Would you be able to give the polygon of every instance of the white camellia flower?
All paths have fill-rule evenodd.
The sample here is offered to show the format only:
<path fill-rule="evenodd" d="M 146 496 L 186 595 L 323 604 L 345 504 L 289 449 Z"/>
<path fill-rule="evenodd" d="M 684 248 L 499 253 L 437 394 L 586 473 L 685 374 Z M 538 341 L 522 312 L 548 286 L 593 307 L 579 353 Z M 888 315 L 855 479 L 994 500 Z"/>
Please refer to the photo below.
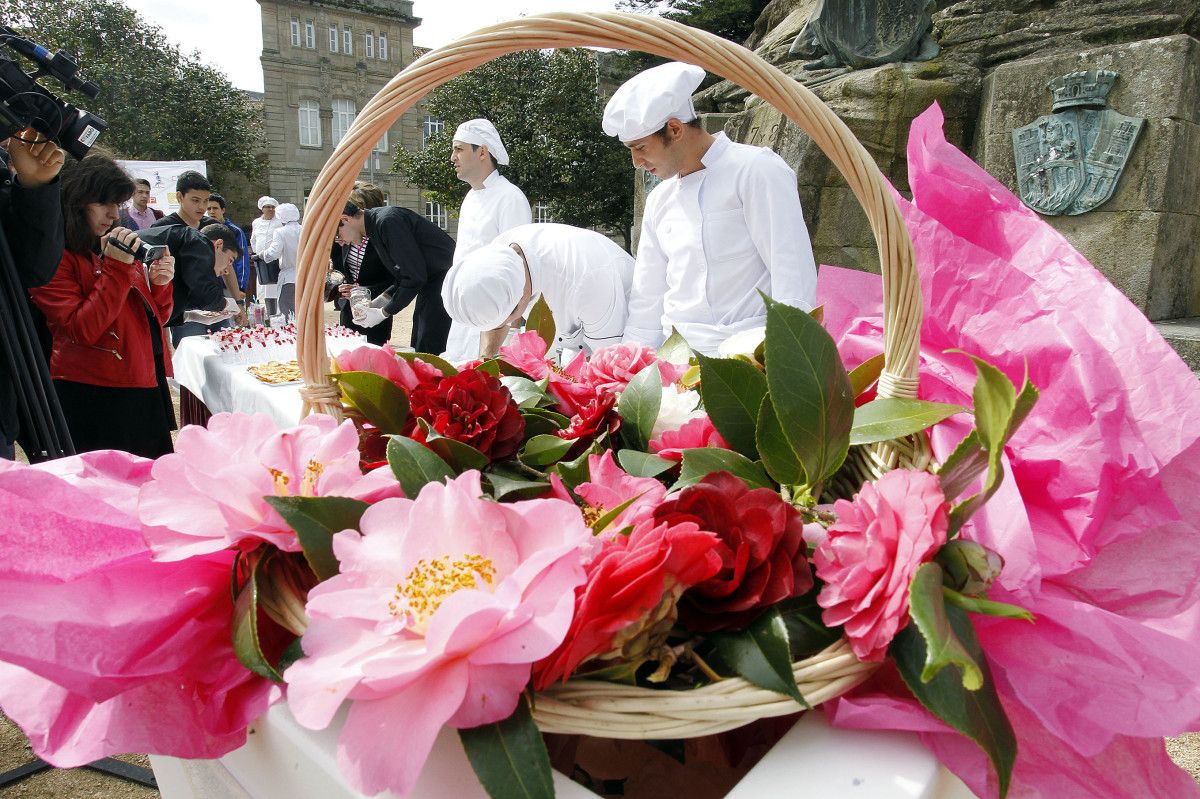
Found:
<path fill-rule="evenodd" d="M 663 432 L 677 430 L 688 421 L 705 415 L 704 411 L 698 408 L 700 401 L 700 394 L 694 390 L 680 390 L 675 384 L 662 388 L 662 395 L 658 417 L 653 427 L 650 438 L 658 438 Z"/>
<path fill-rule="evenodd" d="M 741 355 L 753 359 L 756 348 L 765 340 L 765 326 L 760 326 L 733 334 L 718 346 L 718 356 L 727 358 Z"/>

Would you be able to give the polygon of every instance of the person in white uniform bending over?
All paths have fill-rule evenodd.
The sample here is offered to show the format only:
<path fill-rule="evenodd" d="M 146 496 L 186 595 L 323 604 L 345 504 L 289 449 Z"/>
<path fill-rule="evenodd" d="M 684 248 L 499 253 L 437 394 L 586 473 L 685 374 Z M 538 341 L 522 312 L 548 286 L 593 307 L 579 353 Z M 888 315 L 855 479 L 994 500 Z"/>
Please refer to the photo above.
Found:
<path fill-rule="evenodd" d="M 454 134 L 451 162 L 459 179 L 470 184 L 471 188 L 461 206 L 453 264 L 458 264 L 470 253 L 487 244 L 500 234 L 516 226 L 530 223 L 532 218 L 530 205 L 522 191 L 499 173 L 497 166 L 509 164 L 508 154 L 493 123 L 485 119 L 473 119 L 461 124 Z M 444 357 L 454 363 L 474 359 L 480 356 L 480 330 L 456 320 L 452 324 Z"/>
<path fill-rule="evenodd" d="M 633 163 L 663 180 L 646 198 L 624 340 L 657 347 L 674 326 L 695 350 L 711 355 L 732 334 L 766 324 L 760 291 L 779 301 L 810 311 L 815 303 L 816 269 L 808 233 L 802 214 L 794 171 L 773 150 L 731 142 L 722 131 L 712 136 L 701 127 L 690 98 L 706 74 L 700 67 L 670 62 L 643 72 L 621 85 L 608 103 L 603 114 L 603 130 L 629 147 Z"/>
<path fill-rule="evenodd" d="M 620 342 L 626 325 L 627 299 L 633 277 L 634 258 L 601 233 L 561 224 L 525 224 L 501 234 L 492 243 L 476 250 L 450 268 L 442 288 L 443 303 L 452 319 L 481 329 L 482 356 L 495 356 L 510 327 L 519 321 L 534 295 L 543 295 L 555 322 L 557 341 L 566 350 L 583 350 L 589 353 L 600 347 Z"/>

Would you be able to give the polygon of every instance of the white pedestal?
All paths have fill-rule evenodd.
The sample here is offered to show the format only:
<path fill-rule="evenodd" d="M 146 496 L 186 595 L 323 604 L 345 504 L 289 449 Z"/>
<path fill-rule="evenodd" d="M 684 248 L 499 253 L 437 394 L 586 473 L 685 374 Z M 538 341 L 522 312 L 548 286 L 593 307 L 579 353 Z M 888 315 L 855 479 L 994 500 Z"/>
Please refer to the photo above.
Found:
<path fill-rule="evenodd" d="M 807 713 L 728 795 L 729 799 L 755 799 L 791 797 L 852 797 L 856 799 L 972 799 L 973 794 L 922 746 L 913 734 L 832 729 L 820 713 Z M 152 755 L 151 760 L 163 799 L 361 799 L 362 795 L 346 786 L 336 767 L 335 755 L 340 719 L 324 731 L 313 732 L 297 726 L 285 704 L 275 706 L 252 726 L 248 744 L 218 760 L 186 760 Z M 454 731 L 446 728 L 439 736 L 410 799 L 486 799 Z M 596 795 L 555 771 L 553 784 L 560 799 L 596 799 Z"/>

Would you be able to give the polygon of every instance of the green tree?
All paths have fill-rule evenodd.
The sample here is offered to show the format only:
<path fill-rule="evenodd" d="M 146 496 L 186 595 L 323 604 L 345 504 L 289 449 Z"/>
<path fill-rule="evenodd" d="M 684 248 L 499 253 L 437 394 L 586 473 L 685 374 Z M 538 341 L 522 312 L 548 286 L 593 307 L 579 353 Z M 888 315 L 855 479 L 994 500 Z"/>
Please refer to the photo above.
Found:
<path fill-rule="evenodd" d="M 768 4 L 768 0 L 618 0 L 618 9 L 641 13 L 656 13 L 663 18 L 704 30 L 737 43 L 744 43 L 753 33 L 756 20 Z M 649 54 L 631 51 L 622 54 L 617 61 L 617 69 L 626 76 L 665 62 L 663 58 Z"/>
<path fill-rule="evenodd" d="M 62 49 L 77 57 L 83 75 L 101 85 L 101 95 L 93 100 L 44 78 L 42 83 L 55 94 L 105 119 L 109 126 L 100 143 L 124 158 L 178 160 L 205 159 L 210 167 L 257 176 L 263 165 L 254 157 L 264 136 L 261 112 L 218 70 L 201 62 L 197 54 L 185 54 L 166 41 L 166 33 L 117 0 L 0 0 L 0 20 L 52 51 Z"/>
<path fill-rule="evenodd" d="M 601 130 L 603 101 L 599 94 L 595 54 L 579 49 L 517 52 L 491 61 L 437 88 L 426 97 L 426 112 L 445 121 L 446 130 L 431 137 L 420 152 L 398 149 L 394 165 L 433 200 L 457 210 L 470 186 L 457 179 L 449 163 L 452 133 L 460 122 L 474 118 L 487 118 L 496 125 L 512 160 L 501 171 L 526 194 L 532 203 L 545 202 L 556 221 L 584 227 L 595 227 L 623 236 L 628 248 L 632 221 L 632 168 L 626 148 Z"/>

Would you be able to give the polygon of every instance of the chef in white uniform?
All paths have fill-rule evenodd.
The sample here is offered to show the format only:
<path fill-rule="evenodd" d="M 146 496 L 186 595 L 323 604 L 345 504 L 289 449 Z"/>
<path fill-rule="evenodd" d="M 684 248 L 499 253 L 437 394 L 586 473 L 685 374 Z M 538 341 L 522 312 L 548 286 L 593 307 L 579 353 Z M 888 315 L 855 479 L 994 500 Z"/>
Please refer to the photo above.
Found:
<path fill-rule="evenodd" d="M 719 344 L 734 333 L 765 324 L 765 311 L 759 290 L 784 303 L 810 311 L 815 302 L 816 266 L 801 209 L 795 173 L 773 150 L 731 142 L 723 132 L 712 135 L 702 129 L 690 98 L 706 75 L 700 67 L 670 62 L 643 72 L 623 84 L 608 102 L 603 115 L 603 131 L 618 138 L 629 148 L 634 166 L 645 169 L 663 180 L 646 199 L 624 339 L 657 347 L 674 326 L 695 350 L 714 355 Z"/>
<path fill-rule="evenodd" d="M 257 204 L 263 215 L 253 220 L 250 241 L 251 250 L 257 258 L 264 260 L 261 256 L 269 249 L 275 231 L 282 227 L 283 223 L 276 215 L 276 210 L 279 203 L 275 198 L 268 196 L 261 196 Z M 268 312 L 272 315 L 276 312 L 280 285 L 278 280 L 267 281 L 263 272 L 259 269 L 258 284 L 259 298 L 265 300 Z"/>
<path fill-rule="evenodd" d="M 453 263 L 458 264 L 470 253 L 487 244 L 500 234 L 516 226 L 530 223 L 532 218 L 530 205 L 522 191 L 500 174 L 496 166 L 509 164 L 508 154 L 493 123 L 485 119 L 473 119 L 461 124 L 454 133 L 451 160 L 458 178 L 472 185 L 461 206 Z M 480 353 L 480 330 L 454 319 L 443 356 L 454 363 L 477 358 Z"/>
<path fill-rule="evenodd" d="M 451 318 L 483 330 L 483 356 L 495 355 L 509 328 L 521 318 L 534 295 L 542 294 L 555 321 L 557 340 L 565 352 L 583 350 L 589 353 L 600 347 L 620 342 L 626 326 L 627 299 L 634 270 L 634 260 L 626 251 L 598 232 L 561 224 L 526 224 L 503 233 L 490 244 L 472 252 L 450 269 L 442 286 L 443 303 Z"/>

